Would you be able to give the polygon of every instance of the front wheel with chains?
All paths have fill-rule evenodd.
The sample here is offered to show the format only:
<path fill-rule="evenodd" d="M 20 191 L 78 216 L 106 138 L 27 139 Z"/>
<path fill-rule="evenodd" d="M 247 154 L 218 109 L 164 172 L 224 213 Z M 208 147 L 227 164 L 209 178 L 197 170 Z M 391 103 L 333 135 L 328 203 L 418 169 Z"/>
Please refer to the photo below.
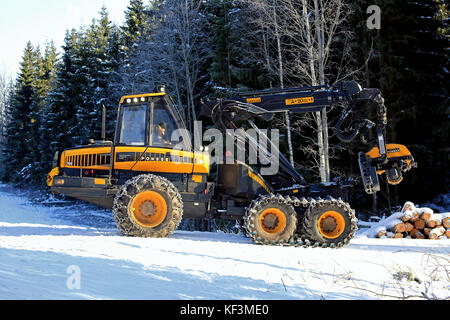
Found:
<path fill-rule="evenodd" d="M 176 230 L 182 218 L 183 210 L 183 204 L 181 196 L 176 187 L 168 180 L 160 176 L 149 174 L 142 174 L 131 179 L 125 182 L 117 193 L 114 200 L 113 211 L 113 215 L 118 228 L 123 235 L 141 237 L 168 237 Z"/>

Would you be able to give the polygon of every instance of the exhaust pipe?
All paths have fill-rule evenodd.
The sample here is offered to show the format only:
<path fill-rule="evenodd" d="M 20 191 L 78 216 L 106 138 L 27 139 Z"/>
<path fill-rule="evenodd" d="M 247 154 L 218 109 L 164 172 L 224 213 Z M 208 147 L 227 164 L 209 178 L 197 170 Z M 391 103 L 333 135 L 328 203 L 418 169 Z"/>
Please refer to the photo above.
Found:
<path fill-rule="evenodd" d="M 104 104 L 102 102 L 102 125 L 101 136 L 101 140 L 104 141 L 106 140 L 106 108 Z"/>

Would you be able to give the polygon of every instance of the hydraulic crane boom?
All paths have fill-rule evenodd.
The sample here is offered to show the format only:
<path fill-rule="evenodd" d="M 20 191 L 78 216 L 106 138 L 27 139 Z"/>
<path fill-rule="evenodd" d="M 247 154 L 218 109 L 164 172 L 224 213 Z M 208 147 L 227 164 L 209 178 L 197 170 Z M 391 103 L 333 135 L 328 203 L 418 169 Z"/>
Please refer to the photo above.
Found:
<path fill-rule="evenodd" d="M 357 93 L 361 92 L 361 88 L 357 85 L 351 87 L 345 88 L 341 85 L 333 87 L 324 85 L 324 86 L 301 87 L 282 89 L 254 91 L 241 93 L 237 95 L 237 99 L 250 103 L 256 103 L 261 107 L 269 111 L 275 112 L 288 111 L 299 113 L 318 111 L 322 108 L 334 103 L 340 100 L 344 100 L 346 96 L 350 97 Z"/>
<path fill-rule="evenodd" d="M 259 116 L 268 120 L 272 118 L 274 114 L 279 112 L 306 113 L 320 111 L 325 108 L 339 104 L 343 104 L 345 108 L 335 127 L 336 136 L 342 141 L 350 144 L 358 135 L 363 142 L 367 143 L 366 135 L 369 130 L 374 129 L 376 133 L 377 146 L 373 147 L 367 154 L 360 152 L 359 161 L 363 183 L 367 193 L 374 193 L 380 189 L 377 174 L 387 173 L 388 183 L 397 184 L 402 180 L 402 172 L 409 170 L 415 163 L 410 153 L 406 147 L 399 145 L 386 145 L 385 138 L 385 129 L 387 122 L 387 111 L 380 90 L 375 88 L 363 88 L 354 81 L 347 81 L 331 86 L 326 85 L 322 86 L 302 87 L 284 89 L 255 91 L 240 93 L 231 99 L 210 101 L 203 103 L 203 114 L 211 117 L 217 128 L 224 132 L 228 129 L 237 129 L 233 121 L 247 120 L 253 128 L 258 129 L 250 119 L 255 116 Z M 358 101 L 368 101 L 376 104 L 376 110 L 377 118 L 373 121 L 363 118 L 357 120 L 350 130 L 342 130 L 343 123 L 353 111 Z M 297 183 L 302 183 L 303 179 L 291 165 L 284 156 L 280 154 L 280 166 L 291 175 Z M 253 146 L 266 153 L 269 152 L 254 141 Z"/>

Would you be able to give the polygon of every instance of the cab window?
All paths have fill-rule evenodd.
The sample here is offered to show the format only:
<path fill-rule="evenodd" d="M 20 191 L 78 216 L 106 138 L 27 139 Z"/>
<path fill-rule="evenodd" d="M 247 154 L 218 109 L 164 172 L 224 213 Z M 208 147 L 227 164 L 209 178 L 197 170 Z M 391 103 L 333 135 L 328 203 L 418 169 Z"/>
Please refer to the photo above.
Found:
<path fill-rule="evenodd" d="M 168 107 L 165 100 L 162 98 L 155 99 L 153 106 L 153 120 L 151 138 L 151 146 L 168 147 L 173 147 L 180 141 L 171 141 L 172 133 L 179 128 L 177 123 L 171 111 Z"/>
<path fill-rule="evenodd" d="M 147 105 L 138 105 L 136 106 L 127 106 L 122 108 L 122 114 L 120 128 L 120 132 L 119 143 L 127 145 L 145 145 L 146 141 L 146 133 Z"/>

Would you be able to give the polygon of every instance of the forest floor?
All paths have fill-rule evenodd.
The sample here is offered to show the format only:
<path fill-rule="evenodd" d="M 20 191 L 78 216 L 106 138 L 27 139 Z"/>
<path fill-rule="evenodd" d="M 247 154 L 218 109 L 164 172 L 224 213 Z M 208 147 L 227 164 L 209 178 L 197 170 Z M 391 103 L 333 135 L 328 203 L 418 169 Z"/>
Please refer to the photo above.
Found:
<path fill-rule="evenodd" d="M 35 202 L 25 193 L 6 185 L 0 185 L 0 299 L 107 299 L 222 300 L 323 299 L 328 300 L 403 299 L 450 299 L 450 240 L 390 239 L 367 238 L 367 222 L 362 222 L 355 238 L 345 247 L 337 249 L 267 246 L 255 245 L 243 235 L 234 233 L 177 231 L 169 238 L 157 239 L 124 237 L 119 234 L 110 211 L 78 202 L 66 204 Z"/>

